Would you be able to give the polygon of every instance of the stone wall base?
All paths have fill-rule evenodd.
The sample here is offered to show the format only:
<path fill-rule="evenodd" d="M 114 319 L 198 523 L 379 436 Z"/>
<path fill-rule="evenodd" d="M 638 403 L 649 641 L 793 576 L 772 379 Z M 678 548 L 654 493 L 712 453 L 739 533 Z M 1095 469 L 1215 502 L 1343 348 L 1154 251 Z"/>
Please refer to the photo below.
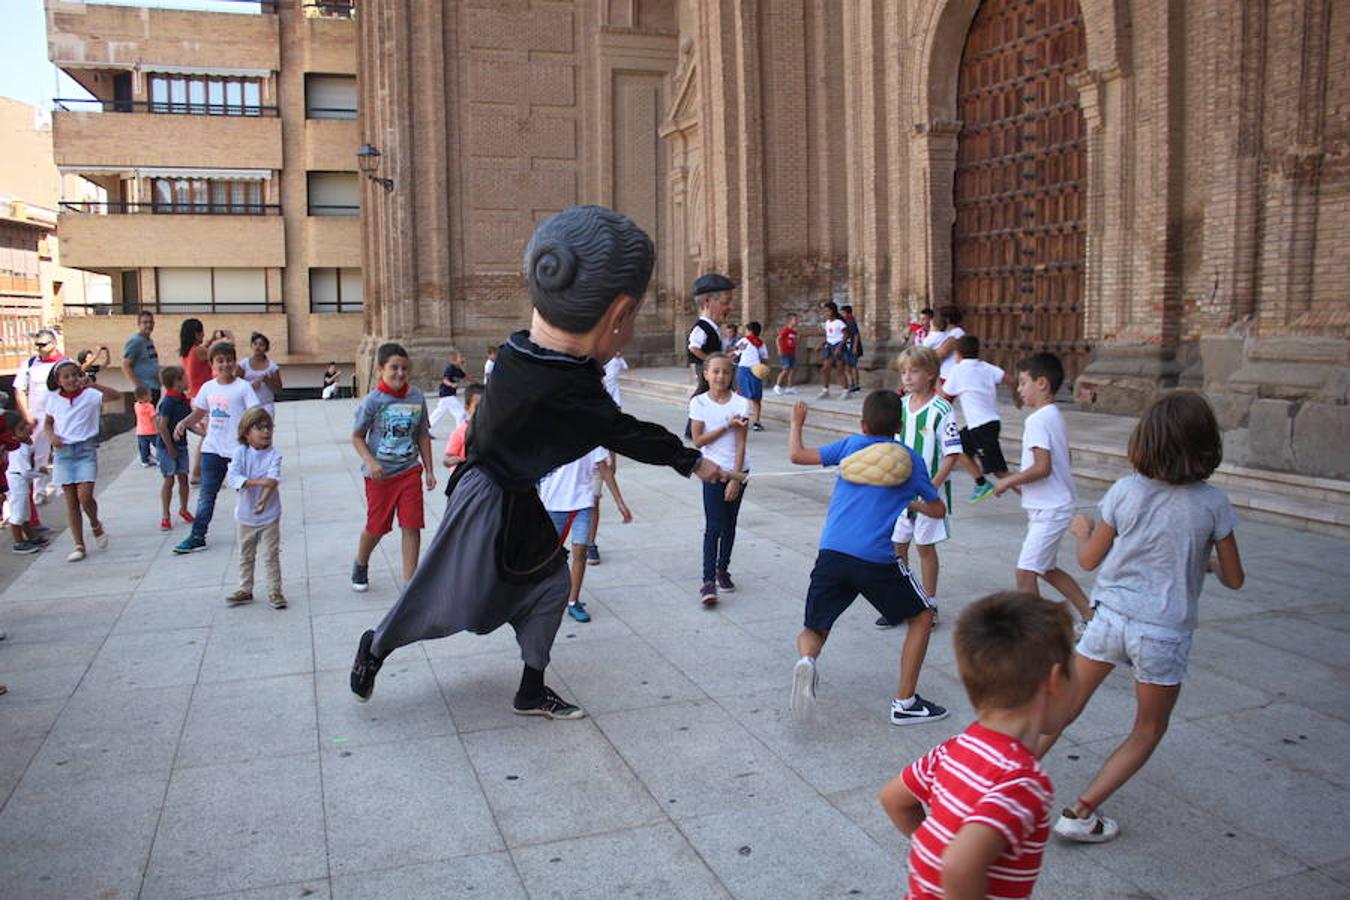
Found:
<path fill-rule="evenodd" d="M 1080 374 L 1074 386 L 1074 397 L 1080 409 L 1120 415 L 1139 415 L 1160 392 L 1180 386 L 1184 380 L 1190 381 L 1199 352 L 1192 344 L 1178 348 L 1165 348 L 1156 344 L 1103 344 L 1094 349 L 1090 363 Z"/>

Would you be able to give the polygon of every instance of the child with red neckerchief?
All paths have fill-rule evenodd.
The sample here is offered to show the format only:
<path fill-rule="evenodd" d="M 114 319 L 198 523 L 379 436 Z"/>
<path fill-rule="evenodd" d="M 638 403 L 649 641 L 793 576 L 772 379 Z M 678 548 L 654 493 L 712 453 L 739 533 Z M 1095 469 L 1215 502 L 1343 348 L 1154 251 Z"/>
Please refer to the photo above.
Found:
<path fill-rule="evenodd" d="M 101 550 L 108 545 L 108 537 L 99 516 L 93 489 L 97 472 L 97 455 L 101 410 L 104 398 L 121 400 L 121 394 L 109 387 L 90 382 L 77 363 L 67 359 L 57 364 L 48 374 L 48 394 L 45 406 L 45 428 L 54 451 L 55 482 L 62 487 L 74 548 L 67 558 L 68 562 L 80 561 L 86 557 L 82 514 L 88 517 L 95 543 Z"/>

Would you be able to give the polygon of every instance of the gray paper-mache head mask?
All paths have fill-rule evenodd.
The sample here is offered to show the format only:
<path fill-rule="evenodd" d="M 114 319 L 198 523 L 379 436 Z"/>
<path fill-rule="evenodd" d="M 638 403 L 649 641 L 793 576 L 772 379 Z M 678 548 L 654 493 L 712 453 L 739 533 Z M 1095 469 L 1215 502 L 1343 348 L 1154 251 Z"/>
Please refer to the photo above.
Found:
<path fill-rule="evenodd" d="M 654 247 L 648 235 L 627 217 L 604 207 L 587 205 L 571 207 L 550 217 L 537 227 L 525 250 L 524 267 L 532 304 L 547 322 L 570 333 L 583 334 L 591 330 L 618 296 L 627 295 L 639 300 L 646 290 L 654 264 Z"/>

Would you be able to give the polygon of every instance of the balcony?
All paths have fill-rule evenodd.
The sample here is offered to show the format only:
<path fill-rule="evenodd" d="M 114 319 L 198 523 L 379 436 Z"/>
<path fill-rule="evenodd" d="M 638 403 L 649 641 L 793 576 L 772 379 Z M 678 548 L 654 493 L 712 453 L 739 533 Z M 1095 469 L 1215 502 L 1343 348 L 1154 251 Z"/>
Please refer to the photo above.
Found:
<path fill-rule="evenodd" d="M 53 148 L 58 166 L 97 166 L 280 169 L 283 163 L 281 121 L 273 107 L 255 107 L 256 114 L 179 114 L 167 104 L 88 101 L 89 110 L 77 110 L 75 101 L 57 101 L 59 107 L 53 113 Z"/>
<path fill-rule="evenodd" d="M 265 268 L 285 266 L 284 221 L 275 205 L 141 204 L 112 202 L 107 204 L 63 203 L 58 225 L 63 265 L 94 270 L 160 267 L 206 267 L 219 266 Z"/>
<path fill-rule="evenodd" d="M 322 119 L 306 119 L 305 124 L 305 166 L 306 170 L 339 171 L 357 171 L 357 162 L 355 154 L 361 143 L 358 137 L 358 123 L 354 120 Z"/>
<path fill-rule="evenodd" d="M 273 3 L 238 3 L 241 14 L 85 3 L 72 0 L 47 0 L 48 56 L 59 67 L 86 68 L 94 67 L 137 68 L 152 59 L 156 65 L 237 70 L 277 71 L 280 67 L 279 26 Z"/>

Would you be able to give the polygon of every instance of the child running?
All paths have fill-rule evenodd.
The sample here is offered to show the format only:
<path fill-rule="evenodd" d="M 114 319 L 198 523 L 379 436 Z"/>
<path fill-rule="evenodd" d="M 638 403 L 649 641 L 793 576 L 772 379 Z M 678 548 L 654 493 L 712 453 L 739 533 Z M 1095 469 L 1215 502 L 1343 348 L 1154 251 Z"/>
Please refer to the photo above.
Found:
<path fill-rule="evenodd" d="M 797 314 L 788 315 L 785 327 L 780 330 L 777 336 L 777 347 L 780 359 L 780 371 L 773 389 L 775 394 L 794 394 L 798 392 L 793 385 L 794 371 L 796 364 L 796 356 L 799 337 Z"/>
<path fill-rule="evenodd" d="M 949 402 L 936 394 L 939 364 L 936 354 L 926 347 L 908 347 L 900 354 L 901 380 L 906 393 L 901 402 L 901 426 L 895 437 L 922 458 L 932 477 L 933 486 L 940 489 L 946 510 L 951 508 L 951 484 L 948 479 L 960 455 L 960 442 L 954 411 Z M 891 537 L 896 557 L 908 568 L 910 542 L 916 544 L 922 583 L 936 626 L 939 613 L 937 594 L 940 565 L 936 545 L 951 537 L 947 517 L 933 518 L 918 512 L 906 512 L 896 519 Z M 898 624 L 881 617 L 876 620 L 877 627 L 888 628 Z"/>
<path fill-rule="evenodd" d="M 954 356 L 957 361 L 940 391 L 945 398 L 958 400 L 967 425 L 959 431 L 962 450 L 962 461 L 974 479 L 975 485 L 968 499 L 968 503 L 977 503 L 993 493 L 994 485 L 985 476 L 1000 478 L 1007 476 L 1007 466 L 999 442 L 1001 423 L 997 402 L 997 387 L 1006 380 L 1005 370 L 979 359 L 980 341 L 975 335 L 963 335 L 956 340 Z"/>
<path fill-rule="evenodd" d="M 485 391 L 485 385 L 474 383 L 464 389 L 465 414 L 462 420 L 448 438 L 444 452 L 442 463 L 452 473 L 458 465 L 465 461 L 467 454 L 467 434 L 475 411 Z"/>
<path fill-rule="evenodd" d="M 705 360 L 704 374 L 709 389 L 693 397 L 688 405 L 693 444 L 722 469 L 735 472 L 747 472 L 749 468 L 747 446 L 750 405 L 746 398 L 732 393 L 733 362 L 726 354 L 714 353 Z M 724 484 L 705 483 L 702 490 L 705 521 L 703 548 L 703 582 L 700 592 L 700 602 L 706 607 L 716 606 L 720 593 L 730 593 L 736 590 L 728 570 L 735 539 L 737 520 L 745 487 L 740 480 L 731 480 Z"/>
<path fill-rule="evenodd" d="M 82 515 L 87 516 L 96 546 L 102 549 L 108 546 L 108 536 L 99 516 L 94 490 L 97 473 L 97 453 L 103 399 L 121 400 L 120 392 L 98 383 L 89 383 L 76 361 L 64 359 L 48 373 L 48 393 L 45 405 L 45 428 L 54 451 L 55 482 L 61 486 L 65 498 L 68 521 L 74 546 L 66 561 L 76 562 L 86 558 Z"/>
<path fill-rule="evenodd" d="M 1166 730 L 1185 678 L 1205 573 L 1213 573 L 1224 586 L 1237 591 L 1245 580 L 1235 535 L 1236 515 L 1225 492 L 1205 482 L 1222 460 L 1223 439 L 1210 404 L 1199 394 L 1178 391 L 1158 398 L 1136 424 L 1126 451 L 1136 472 L 1114 483 L 1100 503 L 1101 522 L 1079 514 L 1072 523 L 1080 565 L 1089 571 L 1101 567 L 1091 595 L 1095 614 L 1077 645 L 1073 661 L 1074 703 L 1065 725 L 1077 718 L 1099 685 L 1118 664 L 1132 666 L 1137 707 L 1132 729 L 1073 803 L 1065 808 L 1053 831 L 1071 841 L 1098 843 L 1113 839 L 1121 829 L 1097 809 L 1147 762 Z M 1041 742 L 1042 757 L 1058 738 L 1058 728 Z"/>
<path fill-rule="evenodd" d="M 252 601 L 256 557 L 261 550 L 270 585 L 269 604 L 275 610 L 285 609 L 288 605 L 282 589 L 279 548 L 281 507 L 279 489 L 282 457 L 272 446 L 274 425 L 272 415 L 261 405 L 247 410 L 239 420 L 237 432 L 239 447 L 229 465 L 225 484 L 239 492 L 234 516 L 238 525 L 240 582 L 238 589 L 225 599 L 228 606 L 238 606 Z"/>
<path fill-rule="evenodd" d="M 620 493 L 611 468 L 609 451 L 602 447 L 596 447 L 587 454 L 550 472 L 539 483 L 540 499 L 562 542 L 567 543 L 570 534 L 570 581 L 566 613 L 578 622 L 587 623 L 592 618 L 580 596 L 588 560 L 588 544 L 595 534 L 592 521 L 593 505 L 599 505 L 592 486 L 597 477 L 608 485 L 625 524 L 631 523 L 632 516 Z"/>
<path fill-rule="evenodd" d="M 155 458 L 152 453 L 156 432 L 154 420 L 155 414 L 155 407 L 151 400 L 151 393 L 148 388 L 138 385 L 134 392 L 135 433 L 137 438 L 139 460 L 142 467 L 148 468 L 156 465 Z"/>
<path fill-rule="evenodd" d="M 800 656 L 793 673 L 791 707 L 795 718 L 811 719 L 815 706 L 818 658 L 837 618 L 862 594 L 887 621 L 908 623 L 900 661 L 899 687 L 890 709 L 890 722 L 897 726 L 944 719 L 948 710 L 917 695 L 917 685 L 932 628 L 932 611 L 909 571 L 895 560 L 889 538 L 896 519 L 909 508 L 939 520 L 947 511 L 921 457 L 893 439 L 901 421 L 901 399 L 891 391 L 875 390 L 864 399 L 860 433 L 817 449 L 805 449 L 801 438 L 808 411 L 804 401 L 794 405 L 789 441 L 789 458 L 794 464 L 840 466 L 824 525 L 806 599 L 804 626 L 796 642 Z"/>
<path fill-rule="evenodd" d="M 429 427 L 434 429 L 447 414 L 452 417 L 452 429 L 458 425 L 465 415 L 464 405 L 457 395 L 461 384 L 468 376 L 463 367 L 465 363 L 463 355 L 460 351 L 452 347 L 438 387 L 438 401 L 430 413 Z"/>
<path fill-rule="evenodd" d="M 587 551 L 587 565 L 597 565 L 601 564 L 601 556 L 596 542 L 601 515 L 601 501 L 605 481 L 597 474 L 592 486 L 594 495 Z M 620 349 L 616 350 L 611 358 L 604 366 L 604 383 L 605 389 L 617 407 L 622 408 L 622 394 L 619 379 L 622 372 L 628 370 L 629 366 Z M 617 456 L 611 450 L 608 461 L 617 491 Z"/>
<path fill-rule="evenodd" d="M 965 609 L 958 620 L 954 639 L 957 667 L 978 719 L 959 734 L 926 753 L 882 789 L 879 801 L 898 830 L 909 837 L 907 898 L 1023 898 L 1032 896 L 1048 834 L 1053 785 L 1032 751 L 1043 733 L 1063 727 L 1073 695 L 1069 671 L 1072 642 L 1072 619 L 1064 607 L 1031 594 L 1007 592 L 984 597 Z"/>
<path fill-rule="evenodd" d="M 1016 583 L 1019 590 L 1037 594 L 1037 578 L 1043 579 L 1069 600 L 1086 623 L 1092 616 L 1086 597 L 1072 575 L 1056 566 L 1058 547 L 1074 513 L 1076 490 L 1071 470 L 1067 431 L 1062 415 L 1053 400 L 1063 381 L 1063 365 L 1053 354 L 1041 352 L 1018 363 L 1018 392 L 1025 405 L 1033 410 L 1024 423 L 1020 472 L 996 481 L 995 496 L 1001 496 L 1011 489 L 1019 489 L 1023 508 L 1027 511 L 1028 529 L 1016 566 Z"/>
<path fill-rule="evenodd" d="M 174 436 L 177 425 L 191 414 L 192 409 L 186 395 L 187 377 L 183 367 L 169 366 L 160 371 L 161 383 L 165 389 L 159 404 L 155 421 L 157 431 L 156 452 L 159 468 L 163 479 L 160 493 L 162 518 L 159 526 L 161 531 L 171 531 L 170 507 L 176 480 L 179 496 L 179 516 L 190 525 L 196 520 L 188 509 L 190 460 L 186 433 L 178 440 Z M 191 430 L 203 435 L 202 427 L 198 425 Z"/>
<path fill-rule="evenodd" d="M 769 356 L 767 347 L 761 338 L 762 326 L 758 321 L 752 321 L 746 324 L 746 334 L 737 344 L 735 392 L 749 401 L 752 414 L 752 431 L 762 431 L 761 414 L 763 391 L 763 379 L 755 371 L 766 372 Z"/>
<path fill-rule="evenodd" d="M 368 514 L 360 535 L 351 578 L 352 590 L 363 593 L 369 589 L 368 561 L 383 536 L 392 530 L 396 512 L 402 536 L 402 578 L 405 583 L 412 579 L 419 559 L 421 530 L 425 525 L 422 480 L 428 492 L 437 486 L 430 437 L 430 423 L 423 393 L 409 382 L 409 355 L 398 343 L 385 343 L 377 349 L 378 381 L 356 410 L 351 440 L 362 463 Z"/>
<path fill-rule="evenodd" d="M 22 555 L 37 553 L 49 543 L 35 525 L 34 484 L 37 475 L 36 456 L 33 444 L 33 430 L 25 417 L 15 410 L 6 410 L 4 414 L 5 432 L 0 438 L 0 446 L 7 454 L 3 477 L 0 481 L 0 493 L 8 495 L 8 521 L 13 539 L 12 552 Z"/>
<path fill-rule="evenodd" d="M 173 553 L 181 555 L 206 550 L 206 537 L 213 515 L 217 496 L 226 476 L 229 464 L 238 449 L 238 423 L 247 410 L 260 405 L 258 397 L 248 382 L 238 376 L 239 369 L 234 345 L 227 341 L 218 341 L 211 346 L 207 355 L 215 377 L 203 383 L 192 402 L 192 411 L 173 428 L 172 435 L 175 444 L 184 439 L 187 432 L 204 419 L 207 423 L 207 431 L 201 445 L 202 476 L 197 507 L 190 534 L 173 548 Z"/>

